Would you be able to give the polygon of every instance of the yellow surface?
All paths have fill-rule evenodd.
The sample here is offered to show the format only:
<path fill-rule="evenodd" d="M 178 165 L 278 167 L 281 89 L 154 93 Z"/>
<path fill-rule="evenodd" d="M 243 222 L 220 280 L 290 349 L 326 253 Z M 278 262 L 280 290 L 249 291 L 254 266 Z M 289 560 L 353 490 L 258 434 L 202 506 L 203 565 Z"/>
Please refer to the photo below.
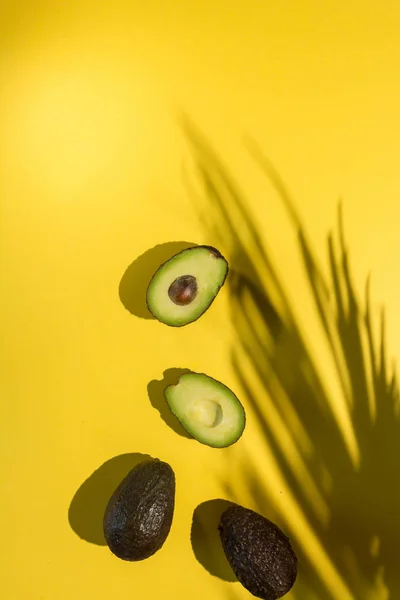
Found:
<path fill-rule="evenodd" d="M 374 369 L 380 355 L 364 368 L 360 352 L 370 357 L 364 298 L 358 312 L 350 294 L 338 326 L 305 241 L 303 245 L 327 318 L 333 352 L 316 310 L 301 258 L 296 229 L 270 176 L 258 163 L 257 145 L 274 163 L 292 195 L 314 252 L 332 290 L 326 235 L 334 228 L 337 249 L 337 202 L 341 196 L 354 287 L 363 299 L 367 273 L 372 272 L 370 310 L 376 332 L 381 306 L 386 309 L 388 362 L 400 353 L 399 217 L 400 171 L 400 3 L 393 1 L 261 1 L 162 0 L 101 2 L 28 0 L 1 3 L 1 296 L 1 562 L 0 597 L 9 600 L 235 599 L 251 597 L 240 586 L 211 575 L 195 558 L 190 543 L 191 513 L 200 502 L 219 497 L 234 499 L 260 510 L 287 530 L 299 555 L 299 580 L 287 600 L 379 600 L 400 598 L 400 578 L 396 572 L 400 531 L 398 477 L 399 423 L 393 396 Z M 69 525 L 68 509 L 80 485 L 108 459 L 129 452 L 147 453 L 172 463 L 177 479 L 176 513 L 170 537 L 162 551 L 144 563 L 130 564 L 115 559 L 104 546 L 86 541 Z M 127 312 L 117 293 L 124 271 L 139 255 L 159 243 L 182 241 L 217 245 L 233 265 L 263 282 L 261 309 L 254 288 L 243 286 L 240 303 L 227 284 L 208 313 L 195 324 L 177 330 Z M 146 385 L 172 366 L 202 371 L 223 381 L 241 397 L 249 415 L 243 439 L 229 450 L 217 451 L 178 435 L 167 426 L 149 401 Z M 285 289 L 280 292 L 257 248 L 256 233 L 237 208 L 229 186 L 221 194 L 226 213 L 219 212 L 216 191 L 222 176 L 212 157 L 195 143 L 200 170 L 193 170 L 193 155 L 183 130 L 183 114 L 204 134 L 240 185 L 253 223 Z M 339 260 L 334 271 L 346 285 L 346 272 Z M 307 346 L 299 338 L 293 323 L 298 323 Z M 267 309 L 266 294 L 277 309 Z M 328 392 L 320 391 L 316 373 Z M 288 315 L 287 298 L 295 315 Z"/>

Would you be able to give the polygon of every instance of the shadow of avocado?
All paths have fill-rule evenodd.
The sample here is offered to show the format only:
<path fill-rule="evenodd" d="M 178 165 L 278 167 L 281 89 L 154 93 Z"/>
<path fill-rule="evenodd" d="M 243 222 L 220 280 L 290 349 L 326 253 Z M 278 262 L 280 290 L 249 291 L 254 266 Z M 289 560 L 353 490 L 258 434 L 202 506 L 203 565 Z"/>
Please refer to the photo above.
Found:
<path fill-rule="evenodd" d="M 191 532 L 191 544 L 196 558 L 203 567 L 212 575 L 228 582 L 236 582 L 237 578 L 231 568 L 223 550 L 218 527 L 221 515 L 232 503 L 226 500 L 218 499 L 202 502 L 194 511 Z"/>
<path fill-rule="evenodd" d="M 107 461 L 96 470 L 80 487 L 75 494 L 71 502 L 68 513 L 69 523 L 74 532 L 81 538 L 91 543 L 99 545 L 106 545 L 103 530 L 103 519 L 105 510 L 110 499 L 122 481 L 133 468 L 151 456 L 139 453 L 127 453 L 113 458 Z"/>
<path fill-rule="evenodd" d="M 159 267 L 177 253 L 197 245 L 193 243 L 182 241 L 176 241 L 160 244 L 148 250 L 138 257 L 128 266 L 121 279 L 119 286 L 119 296 L 122 303 L 127 310 L 132 314 L 140 318 L 152 320 L 154 318 L 148 309 L 146 302 L 146 295 L 147 289 L 152 277 Z"/>
<path fill-rule="evenodd" d="M 164 371 L 162 380 L 154 380 L 150 381 L 147 387 L 150 401 L 152 405 L 159 413 L 161 418 L 166 424 L 170 428 L 176 433 L 181 436 L 189 439 L 193 439 L 191 435 L 186 431 L 170 410 L 167 403 L 164 395 L 164 391 L 167 386 L 177 384 L 181 375 L 182 375 L 191 371 L 189 369 L 177 368 L 171 368 Z"/>

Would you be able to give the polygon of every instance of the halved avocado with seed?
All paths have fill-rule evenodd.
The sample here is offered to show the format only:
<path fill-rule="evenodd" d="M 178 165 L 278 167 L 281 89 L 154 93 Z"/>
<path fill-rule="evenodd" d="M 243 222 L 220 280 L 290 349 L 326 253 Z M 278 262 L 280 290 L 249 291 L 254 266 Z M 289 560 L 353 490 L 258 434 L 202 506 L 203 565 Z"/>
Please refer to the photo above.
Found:
<path fill-rule="evenodd" d="M 234 444 L 241 436 L 245 428 L 246 418 L 244 409 L 238 398 L 227 386 L 207 375 L 202 373 L 189 372 L 182 374 L 177 385 L 169 385 L 164 392 L 170 410 L 178 419 L 187 432 L 203 444 L 217 448 L 223 448 Z"/>
<path fill-rule="evenodd" d="M 198 319 L 211 305 L 225 281 L 228 273 L 228 263 L 218 250 L 210 246 L 196 246 L 182 251 L 160 266 L 152 278 L 147 290 L 147 305 L 150 311 L 155 318 L 166 325 L 178 327 L 186 325 Z"/>

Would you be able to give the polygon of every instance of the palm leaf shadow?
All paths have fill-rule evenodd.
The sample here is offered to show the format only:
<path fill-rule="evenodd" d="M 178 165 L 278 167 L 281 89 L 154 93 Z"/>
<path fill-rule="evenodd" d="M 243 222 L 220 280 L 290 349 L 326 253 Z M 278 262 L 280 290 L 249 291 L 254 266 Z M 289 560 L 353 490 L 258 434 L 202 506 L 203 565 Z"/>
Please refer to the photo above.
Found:
<path fill-rule="evenodd" d="M 281 473 L 312 533 L 329 559 L 338 586 L 330 585 L 318 562 L 309 555 L 306 540 L 297 547 L 303 574 L 301 585 L 292 594 L 299 600 L 312 597 L 335 599 L 398 598 L 400 591 L 400 580 L 396 572 L 396 540 L 400 532 L 400 520 L 397 509 L 400 498 L 400 485 L 396 469 L 400 445 L 399 392 L 395 371 L 387 367 L 383 312 L 380 339 L 376 342 L 373 330 L 369 285 L 362 300 L 357 299 L 344 233 L 342 211 L 339 206 L 338 235 L 329 234 L 327 242 L 328 279 L 320 267 L 291 198 L 278 173 L 253 142 L 249 151 L 262 169 L 287 209 L 296 233 L 305 273 L 322 330 L 325 335 L 345 403 L 348 409 L 350 427 L 346 434 L 335 412 L 322 375 L 310 351 L 261 234 L 243 193 L 209 143 L 189 121 L 184 120 L 184 131 L 189 143 L 201 191 L 196 193 L 196 206 L 200 208 L 203 225 L 230 256 L 232 274 L 228 282 L 231 315 L 238 342 L 232 350 L 232 363 L 249 406 L 262 430 L 266 445 L 275 458 Z M 247 463 L 242 475 L 252 496 L 255 507 L 282 523 L 295 539 L 299 534 L 289 516 L 273 499 L 267 484 L 268 474 L 260 474 Z M 249 377 L 249 365 L 255 377 Z"/>

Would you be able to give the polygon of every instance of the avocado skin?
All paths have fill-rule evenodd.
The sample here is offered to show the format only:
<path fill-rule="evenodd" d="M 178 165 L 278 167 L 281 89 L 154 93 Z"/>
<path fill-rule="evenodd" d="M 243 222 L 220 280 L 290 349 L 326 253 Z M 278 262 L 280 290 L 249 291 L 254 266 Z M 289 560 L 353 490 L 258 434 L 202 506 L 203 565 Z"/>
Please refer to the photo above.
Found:
<path fill-rule="evenodd" d="M 175 501 L 175 475 L 170 465 L 157 459 L 150 459 L 141 463 L 131 470 L 112 495 L 105 511 L 103 525 L 105 539 L 112 553 L 122 560 L 131 561 L 138 561 L 146 559 L 156 553 L 163 545 L 169 533 L 172 524 Z"/>
<path fill-rule="evenodd" d="M 240 583 L 253 595 L 264 600 L 275 600 L 287 594 L 294 584 L 297 576 L 297 558 L 286 535 L 273 523 L 261 515 L 247 508 L 234 504 L 225 511 L 221 516 L 219 528 L 222 545 L 227 558 Z"/>

